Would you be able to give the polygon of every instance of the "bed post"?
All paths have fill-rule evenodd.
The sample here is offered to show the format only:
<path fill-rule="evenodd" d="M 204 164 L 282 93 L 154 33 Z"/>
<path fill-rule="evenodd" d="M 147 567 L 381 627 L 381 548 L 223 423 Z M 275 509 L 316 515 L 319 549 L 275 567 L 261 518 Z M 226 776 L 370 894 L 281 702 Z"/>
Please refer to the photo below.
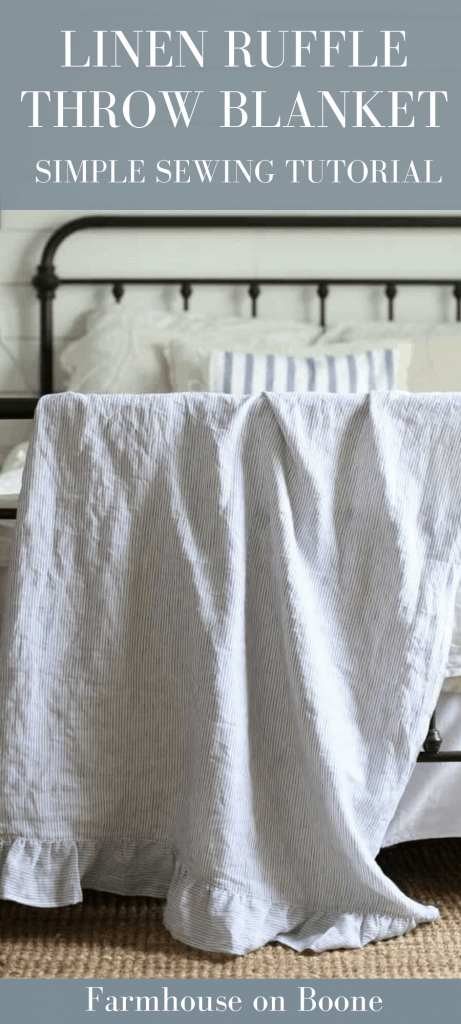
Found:
<path fill-rule="evenodd" d="M 60 280 L 55 273 L 54 266 L 44 259 L 38 267 L 32 282 L 36 290 L 40 305 L 40 379 L 39 383 L 40 395 L 53 393 L 53 308 L 52 304 Z"/>

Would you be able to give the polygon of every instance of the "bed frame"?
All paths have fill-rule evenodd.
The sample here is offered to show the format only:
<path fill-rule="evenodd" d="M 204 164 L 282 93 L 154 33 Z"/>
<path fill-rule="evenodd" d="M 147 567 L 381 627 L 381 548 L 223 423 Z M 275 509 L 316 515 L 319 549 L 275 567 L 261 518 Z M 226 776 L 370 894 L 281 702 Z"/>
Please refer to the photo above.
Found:
<path fill-rule="evenodd" d="M 330 286 L 383 286 L 388 304 L 388 320 L 393 321 L 395 300 L 399 286 L 432 287 L 452 287 L 455 301 L 456 321 L 461 322 L 461 280 L 413 278 L 298 278 L 187 278 L 104 278 L 60 278 L 56 273 L 53 260 L 59 247 L 70 235 L 82 230 L 163 229 L 185 231 L 192 229 L 222 230 L 236 228 L 256 232 L 261 229 L 287 230 L 292 229 L 342 229 L 378 230 L 401 229 L 416 230 L 461 228 L 461 216 L 415 215 L 365 215 L 238 215 L 220 214 L 216 215 L 167 216 L 157 215 L 98 215 L 82 217 L 68 222 L 53 233 L 43 249 L 41 261 L 32 282 L 36 290 L 40 307 L 39 396 L 22 398 L 0 398 L 0 419 L 25 419 L 33 417 L 39 397 L 54 392 L 53 359 L 53 300 L 58 289 L 65 286 L 109 285 L 117 302 L 121 301 L 126 285 L 167 285 L 179 287 L 185 311 L 195 286 L 247 285 L 252 316 L 257 316 L 258 297 L 263 286 L 315 286 L 319 299 L 319 324 L 323 329 L 326 325 L 326 307 Z M 434 711 L 423 748 L 418 758 L 419 762 L 461 761 L 461 751 L 440 751 L 442 740 L 436 726 L 436 715 Z M 16 508 L 0 509 L 0 519 L 15 519 Z"/>

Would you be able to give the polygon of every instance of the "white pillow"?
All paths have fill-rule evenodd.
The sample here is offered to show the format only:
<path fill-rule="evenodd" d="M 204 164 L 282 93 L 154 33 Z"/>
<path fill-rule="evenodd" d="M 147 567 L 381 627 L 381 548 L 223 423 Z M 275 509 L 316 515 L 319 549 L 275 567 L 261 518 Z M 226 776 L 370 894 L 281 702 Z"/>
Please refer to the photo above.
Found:
<path fill-rule="evenodd" d="M 21 442 L 9 451 L 2 465 L 0 476 L 10 471 L 11 472 L 24 469 L 29 442 Z"/>
<path fill-rule="evenodd" d="M 110 392 L 141 393 L 171 390 L 162 353 L 163 347 L 171 341 L 182 341 L 189 353 L 194 349 L 262 352 L 303 357 L 311 345 L 332 355 L 345 345 L 348 353 L 364 352 L 378 347 L 398 347 L 400 352 L 398 387 L 412 391 L 461 390 L 461 324 L 400 324 L 396 322 L 344 323 L 322 332 L 318 326 L 297 321 L 270 321 L 262 319 L 195 315 L 194 311 L 171 313 L 162 311 L 144 312 L 135 316 L 124 309 L 123 303 L 107 313 L 93 315 L 88 333 L 82 338 L 66 346 L 60 354 L 61 365 L 67 376 L 66 386 L 70 390 L 88 392 Z"/>
<path fill-rule="evenodd" d="M 3 464 L 0 474 L 0 509 L 17 506 L 18 497 L 21 489 L 23 471 L 25 463 L 28 446 L 28 442 L 22 442 L 13 448 L 8 454 Z M 8 563 L 4 561 L 2 563 L 2 538 L 9 537 L 8 528 L 8 524 L 5 522 L 6 534 L 4 530 L 0 538 L 0 566 Z"/>
<path fill-rule="evenodd" d="M 67 345 L 60 353 L 60 364 L 67 378 L 65 383 L 67 390 L 86 393 L 147 393 L 169 391 L 161 352 L 158 348 L 157 336 L 163 341 L 171 335 L 159 331 L 159 325 L 167 327 L 168 315 L 164 314 L 161 322 L 155 318 L 155 314 L 127 315 L 117 308 L 102 316 L 93 316 L 88 332 L 80 339 Z"/>
<path fill-rule="evenodd" d="M 456 337 L 461 341 L 461 322 L 439 322 L 431 323 L 425 322 L 419 323 L 382 320 L 383 321 L 353 321 L 343 322 L 326 329 L 323 334 L 324 343 L 328 346 L 342 344 L 348 347 L 352 344 L 357 346 L 367 340 L 371 345 L 382 344 L 386 341 L 401 341 L 423 342 L 433 338 L 441 339 Z"/>
<path fill-rule="evenodd" d="M 101 317 L 94 318 L 89 331 L 84 337 L 63 348 L 60 357 L 61 365 L 67 376 L 66 386 L 68 390 L 87 393 L 95 392 L 148 393 L 170 390 L 162 349 L 169 341 L 181 339 L 192 351 L 197 345 L 210 350 L 217 345 L 235 351 L 244 350 L 288 352 L 295 346 L 302 352 L 322 333 L 318 326 L 295 321 L 277 322 L 262 319 L 197 315 L 190 311 L 181 313 L 147 312 L 134 316 L 117 308 Z"/>
<path fill-rule="evenodd" d="M 306 391 L 348 393 L 354 392 L 366 393 L 372 390 L 391 390 L 396 387 L 399 353 L 397 349 L 376 350 L 363 353 L 316 354 L 302 358 L 284 355 L 265 354 L 252 352 L 238 353 L 214 349 L 210 352 L 199 350 L 191 354 L 184 344 L 172 343 L 164 349 L 169 372 L 172 391 L 190 391 L 221 392 L 232 394 L 256 394 L 262 391 Z"/>
<path fill-rule="evenodd" d="M 461 323 L 437 323 L 433 324 L 386 322 L 376 323 L 344 323 L 325 332 L 322 343 L 325 347 L 334 348 L 345 345 L 348 351 L 354 349 L 363 351 L 363 347 L 386 346 L 399 347 L 400 357 L 398 376 L 399 389 L 414 392 L 428 392 L 461 391 Z"/>

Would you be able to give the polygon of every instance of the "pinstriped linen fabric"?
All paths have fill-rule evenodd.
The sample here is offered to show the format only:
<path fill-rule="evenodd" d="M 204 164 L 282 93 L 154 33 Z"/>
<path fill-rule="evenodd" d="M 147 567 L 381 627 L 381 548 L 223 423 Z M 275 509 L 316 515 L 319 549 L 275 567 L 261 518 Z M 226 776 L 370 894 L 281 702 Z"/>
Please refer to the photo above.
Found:
<path fill-rule="evenodd" d="M 288 356 L 213 350 L 210 355 L 209 377 L 210 391 L 231 394 L 256 394 L 263 391 L 274 392 L 305 391 L 343 393 L 365 393 L 376 390 L 392 390 L 396 388 L 399 351 L 392 349 L 384 349 L 355 354 L 319 355 L 308 357 L 304 359 Z"/>
<path fill-rule="evenodd" d="M 369 395 L 263 394 L 256 397 L 192 394 L 127 396 L 66 394 L 42 398 L 37 409 L 18 511 L 1 648 L 0 763 L 1 896 L 27 904 L 55 907 L 82 900 L 82 887 L 165 898 L 165 924 L 176 938 L 198 948 L 241 954 L 276 939 L 298 950 L 357 946 L 403 933 L 439 913 L 408 898 L 383 874 L 374 860 L 409 778 L 444 676 L 456 590 L 461 572 L 460 395 L 420 395 L 389 392 Z"/>

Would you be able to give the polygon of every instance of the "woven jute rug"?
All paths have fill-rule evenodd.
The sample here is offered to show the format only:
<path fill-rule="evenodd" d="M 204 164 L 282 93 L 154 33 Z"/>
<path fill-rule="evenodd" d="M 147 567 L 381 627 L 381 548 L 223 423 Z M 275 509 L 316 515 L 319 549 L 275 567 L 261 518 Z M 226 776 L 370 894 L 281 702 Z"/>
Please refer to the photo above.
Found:
<path fill-rule="evenodd" d="M 162 925 L 161 902 L 152 899 L 125 897 L 86 891 L 83 903 L 69 908 L 45 910 L 25 907 L 9 901 L 0 901 L 0 978 L 201 978 L 231 979 L 248 978 L 461 978 L 461 840 L 450 839 L 408 843 L 380 853 L 381 868 L 409 895 L 425 903 L 438 904 L 442 915 L 438 921 L 401 937 L 357 950 L 342 950 L 317 954 L 311 952 L 299 953 L 275 943 L 244 956 L 225 955 L 194 950 L 173 939 Z"/>

